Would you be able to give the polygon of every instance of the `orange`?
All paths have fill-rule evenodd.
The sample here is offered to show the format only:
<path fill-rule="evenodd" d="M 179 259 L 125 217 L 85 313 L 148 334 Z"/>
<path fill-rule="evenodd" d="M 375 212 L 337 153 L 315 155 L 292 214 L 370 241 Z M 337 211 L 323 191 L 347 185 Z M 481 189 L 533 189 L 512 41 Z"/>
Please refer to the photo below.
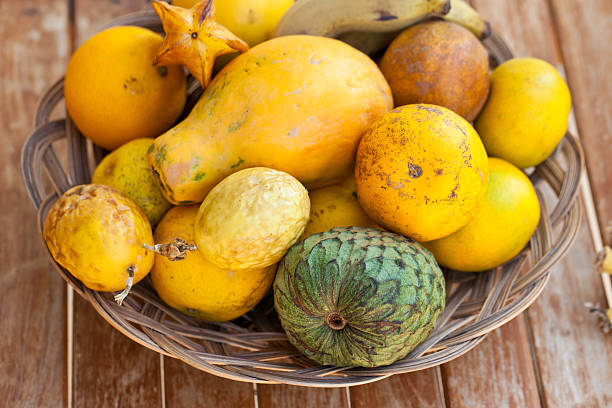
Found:
<path fill-rule="evenodd" d="M 483 195 L 488 181 L 488 165 L 486 152 L 477 133 L 467 121 L 450 110 L 436 105 L 416 104 L 400 107 L 386 114 L 367 131 L 359 145 L 356 159 L 355 176 L 359 200 L 367 214 L 378 224 L 389 230 L 405 235 L 419 241 L 429 241 L 447 236 L 465 225 L 475 213 L 476 207 Z"/>
<path fill-rule="evenodd" d="M 96 144 L 107 149 L 112 150 L 129 141 L 138 138 L 152 138 L 158 136 L 173 125 L 181 113 L 186 102 L 186 81 L 182 66 L 154 67 L 152 62 L 155 55 L 162 44 L 162 37 L 150 30 L 138 27 L 122 26 L 108 29 L 96 34 L 79 47 L 71 58 L 67 68 L 64 93 L 68 112 L 79 130 Z"/>
<path fill-rule="evenodd" d="M 481 137 L 489 155 L 502 158 L 522 169 L 539 164 L 551 154 L 566 132 L 571 105 L 571 97 L 568 87 L 559 73 L 551 64 L 537 58 L 517 58 L 506 61 L 495 69 L 491 75 L 491 93 L 482 111 L 475 122 L 475 126 Z"/>
<path fill-rule="evenodd" d="M 209 321 L 225 321 L 234 319 L 247 312 L 256 305 L 270 288 L 276 272 L 276 264 L 265 268 L 239 271 L 217 267 L 196 250 L 188 252 L 185 259 L 177 261 L 171 261 L 164 257 L 156 254 L 151 276 L 153 284 L 160 297 L 170 306 L 186 314 Z M 169 210 L 157 226 L 154 236 L 156 243 L 168 243 L 178 237 L 189 243 L 194 243 L 194 227 L 198 206 L 178 206 Z"/>
<path fill-rule="evenodd" d="M 216 21 L 227 28 L 234 34 L 245 41 L 251 46 L 253 46 L 270 38 L 279 21 L 286 11 L 294 2 L 294 0 L 216 0 L 214 3 Z M 173 0 L 172 5 L 189 8 L 200 2 L 200 0 Z"/>
<path fill-rule="evenodd" d="M 336 227 L 348 227 L 352 226 L 377 228 L 377 225 L 368 216 L 361 207 L 358 200 L 354 178 L 352 175 L 339 184 L 313 190 L 309 192 L 310 204 L 310 216 L 302 237 L 302 239 L 306 238 L 315 233 L 327 231 Z"/>
<path fill-rule="evenodd" d="M 515 166 L 501 159 L 489 157 L 489 181 L 484 199 L 480 204 L 475 215 L 469 223 L 448 237 L 425 243 L 426 248 L 432 252 L 439 263 L 453 269 L 463 271 L 483 271 L 497 266 L 516 256 L 527 243 L 537 227 L 540 216 L 540 209 L 536 193 L 528 177 Z"/>

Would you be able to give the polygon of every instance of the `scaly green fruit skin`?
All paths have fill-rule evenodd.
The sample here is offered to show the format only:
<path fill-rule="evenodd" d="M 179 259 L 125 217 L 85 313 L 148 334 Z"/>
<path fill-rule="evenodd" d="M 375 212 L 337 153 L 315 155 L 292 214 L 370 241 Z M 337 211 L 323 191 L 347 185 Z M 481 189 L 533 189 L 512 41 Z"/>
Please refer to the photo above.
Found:
<path fill-rule="evenodd" d="M 275 308 L 290 342 L 303 354 L 323 365 L 373 367 L 390 364 L 404 357 L 429 335 L 445 306 L 445 282 L 442 272 L 430 252 L 414 241 L 400 235 L 374 229 L 351 227 L 333 229 L 329 231 L 315 234 L 293 246 L 280 263 L 274 285 Z"/>

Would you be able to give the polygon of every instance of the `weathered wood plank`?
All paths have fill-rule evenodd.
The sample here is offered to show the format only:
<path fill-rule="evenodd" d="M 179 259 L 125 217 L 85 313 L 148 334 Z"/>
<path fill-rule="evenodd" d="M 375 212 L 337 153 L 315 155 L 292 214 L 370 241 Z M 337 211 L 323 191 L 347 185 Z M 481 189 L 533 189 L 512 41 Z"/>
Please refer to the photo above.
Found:
<path fill-rule="evenodd" d="M 520 0 L 471 0 L 474 6 L 491 24 L 492 29 L 502 36 L 508 44 L 516 57 L 535 57 L 543 59 L 554 64 L 557 60 L 559 52 L 557 45 L 553 40 L 554 36 L 554 26 L 546 0 L 534 0 L 527 2 Z"/>
<path fill-rule="evenodd" d="M 87 0 L 69 0 L 75 3 L 75 44 L 78 46 L 98 31 L 111 20 L 122 15 L 141 10 L 151 6 L 150 1 L 144 0 L 107 0 L 103 1 Z"/>
<path fill-rule="evenodd" d="M 441 379 L 436 373 L 436 368 L 399 375 L 395 375 L 380 381 L 373 383 L 350 388 L 351 407 L 356 408 L 367 408 L 371 407 L 384 408 L 403 408 L 440 407 L 444 407 L 444 397 L 442 393 L 443 389 Z"/>
<path fill-rule="evenodd" d="M 298 407 L 331 407 L 335 408 L 342 407 L 347 407 L 347 395 L 346 388 L 314 388 L 285 385 L 258 385 L 258 395 L 259 407 L 264 408 L 287 407 L 287 408 Z"/>
<path fill-rule="evenodd" d="M 158 354 L 143 347 L 121 334 L 100 317 L 92 306 L 76 294 L 74 301 L 74 362 L 73 399 L 75 407 L 142 407 L 162 407 L 161 383 Z"/>
<path fill-rule="evenodd" d="M 450 407 L 535 407 L 540 406 L 535 373 L 533 367 L 527 339 L 525 316 L 521 315 L 505 325 L 489 334 L 481 344 L 471 351 L 442 367 L 445 378 Z"/>
<path fill-rule="evenodd" d="M 166 396 L 166 407 L 171 408 L 183 408 L 201 407 L 230 408 L 234 407 L 251 408 L 255 406 L 254 400 L 253 385 L 249 383 L 230 380 L 202 372 L 178 360 L 164 357 Z"/>
<path fill-rule="evenodd" d="M 584 223 L 574 246 L 561 263 L 555 267 L 547 287 L 527 312 L 534 341 L 534 349 L 542 382 L 543 398 L 547 406 L 609 406 L 612 400 L 609 380 L 612 376 L 612 356 L 610 339 L 601 334 L 594 319 L 585 312 L 583 301 L 603 302 L 603 293 L 598 274 L 593 271 L 594 255 L 586 224 Z M 605 35 L 606 27 L 610 34 L 610 7 L 601 2 L 578 3 L 554 2 L 553 15 L 548 3 L 542 0 L 527 2 L 515 1 L 476 1 L 475 3 L 504 37 L 508 38 L 517 55 L 541 57 L 562 70 L 561 50 L 573 72 L 574 82 L 569 81 L 575 108 L 581 107 L 583 117 L 579 118 L 579 128 L 589 132 L 590 137 L 584 138 L 592 179 L 600 200 L 611 193 L 605 191 L 606 169 L 593 163 L 604 163 L 611 151 L 602 140 L 602 132 L 609 132 L 610 122 L 601 120 L 595 125 L 594 118 L 603 118 L 610 110 L 610 86 L 596 81 L 606 66 L 605 50 L 610 37 Z M 567 26 L 560 31 L 565 33 L 560 43 L 556 35 L 555 24 Z M 603 115 L 588 117 L 589 107 L 596 111 L 602 109 Z M 609 206 L 599 213 L 609 218 Z M 586 47 L 591 51 L 582 51 L 580 47 Z"/>
<path fill-rule="evenodd" d="M 587 165 L 604 241 L 612 244 L 612 191 L 609 187 L 609 182 L 612 178 L 612 166 L 607 165 L 612 150 L 609 146 L 612 142 L 612 83 L 609 79 L 609 72 L 612 65 L 612 55 L 609 42 L 612 37 L 612 3 L 608 0 L 592 0 L 586 3 L 573 0 L 553 0 L 551 4 L 558 32 L 564 64 L 573 98 L 573 103 L 579 131 L 587 158 Z"/>
<path fill-rule="evenodd" d="M 75 407 L 98 406 L 114 406 L 129 407 L 144 406 L 151 407 L 162 406 L 160 363 L 158 354 L 143 347 L 129 339 L 105 322 L 88 303 L 76 295 L 74 305 L 74 360 L 73 399 Z M 76 0 L 74 7 L 75 28 L 73 44 L 79 45 L 96 32 L 99 27 L 117 16 L 138 10 L 145 4 L 144 0 L 118 1 Z"/>
<path fill-rule="evenodd" d="M 605 334 L 600 331 L 595 317 L 589 314 L 583 305 L 586 301 L 603 303 L 604 297 L 598 274 L 593 270 L 593 261 L 595 257 L 587 226 L 584 222 L 575 244 L 566 257 L 553 270 L 547 287 L 527 312 L 532 325 L 535 343 L 535 349 L 540 369 L 546 405 L 552 407 L 570 406 L 593 407 L 612 407 L 612 388 L 609 383 L 612 378 L 612 342 L 609 334 Z"/>
<path fill-rule="evenodd" d="M 39 97 L 48 85 L 61 75 L 67 62 L 66 5 L 64 0 L 41 1 L 0 2 L 0 90 L 0 133 L 2 137 L 0 152 L 2 194 L 0 194 L 0 260 L 0 287 L 2 291 L 0 302 L 0 390 L 3 406 L 18 407 L 55 407 L 65 405 L 65 360 L 66 318 L 65 307 L 66 291 L 64 282 L 51 267 L 44 251 L 36 223 L 36 214 L 25 191 L 19 169 L 21 147 L 33 126 L 34 110 Z"/>

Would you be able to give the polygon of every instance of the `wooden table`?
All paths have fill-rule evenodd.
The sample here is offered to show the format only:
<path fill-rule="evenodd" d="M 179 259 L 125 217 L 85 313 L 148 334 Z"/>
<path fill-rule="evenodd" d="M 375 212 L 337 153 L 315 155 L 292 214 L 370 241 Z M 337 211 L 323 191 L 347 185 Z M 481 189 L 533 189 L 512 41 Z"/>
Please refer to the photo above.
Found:
<path fill-rule="evenodd" d="M 600 279 L 593 267 L 595 255 L 588 226 L 585 220 L 574 247 L 554 270 L 545 291 L 527 311 L 490 335 L 475 349 L 442 367 L 389 378 L 370 385 L 336 389 L 313 389 L 280 385 L 254 385 L 221 379 L 198 371 L 177 360 L 162 357 L 129 340 L 103 321 L 89 304 L 68 292 L 65 283 L 50 266 L 37 233 L 35 212 L 22 185 L 19 164 L 21 146 L 32 128 L 34 107 L 43 90 L 64 73 L 71 51 L 111 18 L 149 6 L 144 0 L 1 0 L 0 5 L 0 161 L 3 165 L 0 186 L 0 290 L 0 405 L 9 407 L 58 406 L 93 407 L 199 407 L 290 407 L 294 406 L 395 407 L 445 406 L 450 407 L 612 407 L 612 334 L 604 335 L 582 304 L 586 301 L 605 303 Z M 612 166 L 608 167 L 612 154 L 612 81 L 609 74 L 612 67 L 612 0 L 472 0 L 473 4 L 492 24 L 518 56 L 536 56 L 552 63 L 567 76 L 573 97 L 575 122 L 586 152 L 590 179 L 604 241 L 611 242 L 612 222 Z"/>

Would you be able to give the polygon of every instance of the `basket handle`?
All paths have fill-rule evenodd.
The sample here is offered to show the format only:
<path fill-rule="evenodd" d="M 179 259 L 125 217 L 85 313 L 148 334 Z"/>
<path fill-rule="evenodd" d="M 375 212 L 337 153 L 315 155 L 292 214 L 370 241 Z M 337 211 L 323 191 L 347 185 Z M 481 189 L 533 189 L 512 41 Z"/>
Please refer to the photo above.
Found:
<path fill-rule="evenodd" d="M 41 168 L 42 162 L 52 183 L 55 193 L 59 196 L 69 189 L 73 184 L 64 171 L 51 144 L 58 139 L 65 137 L 65 120 L 61 119 L 46 123 L 37 127 L 35 131 L 28 137 L 22 149 L 21 160 L 21 169 L 27 192 L 36 209 L 40 207 L 43 197 L 47 196 L 44 186 Z"/>

